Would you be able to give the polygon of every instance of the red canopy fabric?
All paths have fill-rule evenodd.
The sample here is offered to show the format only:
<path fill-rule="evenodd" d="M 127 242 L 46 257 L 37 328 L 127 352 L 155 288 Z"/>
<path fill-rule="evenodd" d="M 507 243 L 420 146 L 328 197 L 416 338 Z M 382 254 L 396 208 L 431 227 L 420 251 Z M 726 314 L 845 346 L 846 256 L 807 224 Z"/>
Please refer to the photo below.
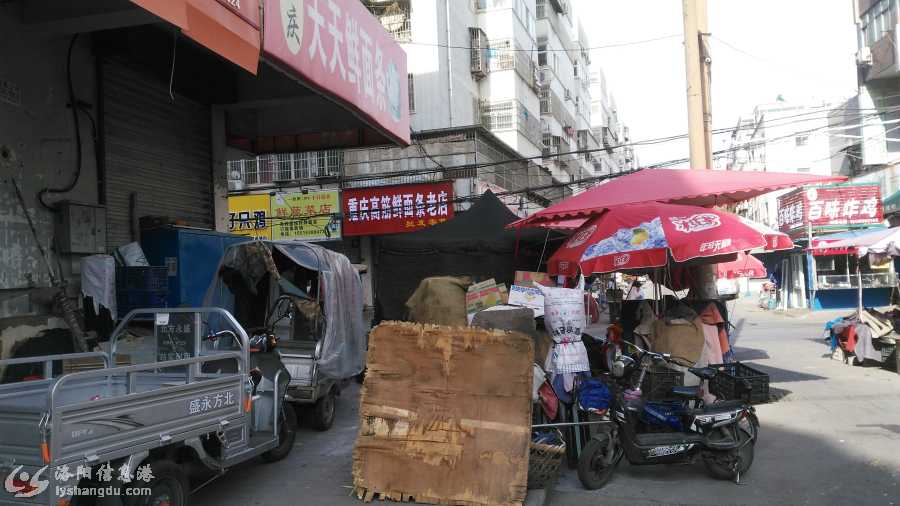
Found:
<path fill-rule="evenodd" d="M 823 176 L 793 173 L 698 170 L 654 169 L 644 169 L 634 173 L 616 178 L 560 202 L 509 226 L 536 226 L 540 222 L 565 220 L 589 217 L 598 213 L 603 209 L 620 205 L 655 201 L 660 202 L 696 205 L 706 207 L 736 203 L 776 190 L 812 184 L 846 181 L 846 176 Z"/>
<path fill-rule="evenodd" d="M 765 246 L 767 242 L 763 233 L 742 221 L 739 216 L 723 211 L 699 207 L 651 202 L 615 207 L 589 221 L 575 232 L 564 245 L 557 250 L 547 262 L 549 274 L 573 276 L 580 272 L 588 274 L 659 267 L 667 264 L 670 255 L 676 263 L 700 258 L 717 257 Z"/>

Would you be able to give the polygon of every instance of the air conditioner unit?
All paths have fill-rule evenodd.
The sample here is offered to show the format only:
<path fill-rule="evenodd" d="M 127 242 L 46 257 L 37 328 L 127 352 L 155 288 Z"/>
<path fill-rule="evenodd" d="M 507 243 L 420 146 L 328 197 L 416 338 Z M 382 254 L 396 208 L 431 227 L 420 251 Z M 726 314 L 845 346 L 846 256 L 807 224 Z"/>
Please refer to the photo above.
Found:
<path fill-rule="evenodd" d="M 872 65 L 872 56 L 871 51 L 869 47 L 863 47 L 856 53 L 856 61 L 857 65 Z"/>

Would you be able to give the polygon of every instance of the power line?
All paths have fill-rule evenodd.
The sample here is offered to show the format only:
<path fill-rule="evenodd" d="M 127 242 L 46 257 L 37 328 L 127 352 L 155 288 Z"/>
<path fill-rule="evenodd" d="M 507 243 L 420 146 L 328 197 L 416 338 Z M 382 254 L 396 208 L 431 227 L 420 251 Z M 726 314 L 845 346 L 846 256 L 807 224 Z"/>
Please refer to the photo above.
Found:
<path fill-rule="evenodd" d="M 491 47 L 485 48 L 479 47 L 452 45 L 435 43 L 411 41 L 399 41 L 400 44 L 407 44 L 423 46 L 445 48 L 449 49 L 476 50 L 488 49 L 492 51 L 525 52 L 574 52 L 599 50 L 623 47 L 644 44 L 678 37 L 680 38 L 682 34 L 672 34 L 669 35 L 639 40 L 616 43 L 598 46 L 554 49 L 547 48 L 542 50 L 534 49 L 506 48 L 499 48 Z"/>

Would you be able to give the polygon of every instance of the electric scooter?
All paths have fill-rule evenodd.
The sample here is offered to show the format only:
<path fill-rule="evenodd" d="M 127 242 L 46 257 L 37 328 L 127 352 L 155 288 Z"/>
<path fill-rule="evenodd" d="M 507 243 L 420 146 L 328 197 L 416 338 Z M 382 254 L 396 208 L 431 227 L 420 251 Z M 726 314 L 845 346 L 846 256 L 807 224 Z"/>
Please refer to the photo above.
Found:
<path fill-rule="evenodd" d="M 612 375 L 621 381 L 615 392 L 609 411 L 611 423 L 603 425 L 583 449 L 578 464 L 578 477 L 587 489 L 599 489 L 607 483 L 623 456 L 633 465 L 689 463 L 702 459 L 710 475 L 715 478 L 738 481 L 751 467 L 758 432 L 754 408 L 746 401 L 725 401 L 703 406 L 697 387 L 675 387 L 672 392 L 685 400 L 680 409 L 669 411 L 661 410 L 659 404 L 647 401 L 643 398 L 640 387 L 647 372 L 653 364 L 666 364 L 673 360 L 670 355 L 646 351 L 634 345 L 629 345 L 638 351 L 635 359 L 624 355 L 617 358 L 613 365 Z M 704 379 L 710 379 L 718 372 L 712 368 L 689 368 L 690 372 Z M 654 429 L 653 425 L 667 425 L 668 429 L 661 431 Z M 624 378 L 637 378 L 633 383 Z"/>

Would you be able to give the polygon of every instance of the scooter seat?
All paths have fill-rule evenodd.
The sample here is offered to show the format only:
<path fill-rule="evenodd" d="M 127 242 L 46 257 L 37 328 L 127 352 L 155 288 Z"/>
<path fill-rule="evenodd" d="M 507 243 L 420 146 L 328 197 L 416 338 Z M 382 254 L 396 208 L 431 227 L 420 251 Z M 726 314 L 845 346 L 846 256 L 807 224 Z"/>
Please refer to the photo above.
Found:
<path fill-rule="evenodd" d="M 671 392 L 673 396 L 683 398 L 700 398 L 700 391 L 699 386 L 676 386 L 671 388 Z"/>
<path fill-rule="evenodd" d="M 711 367 L 702 367 L 698 368 L 689 368 L 690 372 L 698 377 L 703 380 L 710 380 L 716 376 L 718 372 L 717 370 Z"/>

